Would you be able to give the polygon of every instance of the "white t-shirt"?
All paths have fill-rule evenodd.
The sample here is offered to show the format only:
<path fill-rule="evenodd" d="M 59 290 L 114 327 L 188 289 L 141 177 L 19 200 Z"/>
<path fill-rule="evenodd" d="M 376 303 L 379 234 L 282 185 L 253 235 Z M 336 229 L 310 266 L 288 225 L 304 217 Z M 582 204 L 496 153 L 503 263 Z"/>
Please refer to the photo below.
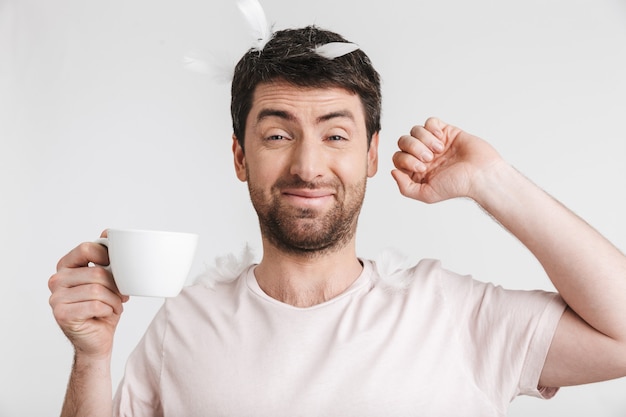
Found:
<path fill-rule="evenodd" d="M 124 416 L 229 416 L 313 417 L 470 416 L 505 416 L 508 405 L 515 396 L 522 394 L 551 397 L 557 389 L 537 390 L 538 381 L 551 340 L 565 305 L 557 294 L 540 291 L 511 291 L 442 269 L 438 261 L 424 260 L 415 266 L 381 278 L 373 261 L 364 261 L 363 273 L 344 293 L 324 303 L 307 308 L 298 308 L 280 302 L 266 295 L 257 284 L 252 265 L 234 281 L 218 284 L 213 288 L 197 285 L 187 288 L 177 297 L 166 301 L 128 361 L 125 375 L 116 394 L 114 414 Z M 399 288 L 388 283 L 393 281 L 402 283 Z"/>

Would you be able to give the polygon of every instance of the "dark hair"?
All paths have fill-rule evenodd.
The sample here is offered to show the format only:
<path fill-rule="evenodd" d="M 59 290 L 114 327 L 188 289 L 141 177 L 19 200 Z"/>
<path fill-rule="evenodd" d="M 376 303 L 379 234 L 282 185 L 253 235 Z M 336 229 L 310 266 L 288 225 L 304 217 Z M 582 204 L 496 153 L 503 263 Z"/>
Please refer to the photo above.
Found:
<path fill-rule="evenodd" d="M 359 96 L 364 107 L 368 145 L 374 133 L 380 131 L 381 103 L 380 77 L 365 53 L 359 49 L 334 59 L 324 58 L 312 50 L 316 47 L 332 42 L 347 42 L 341 35 L 312 26 L 299 29 L 287 29 L 276 32 L 261 51 L 251 49 L 241 58 L 235 68 L 231 90 L 231 113 L 234 133 L 243 149 L 246 120 L 251 108 L 255 89 L 258 84 L 275 81 L 284 81 L 300 87 L 340 87 Z"/>

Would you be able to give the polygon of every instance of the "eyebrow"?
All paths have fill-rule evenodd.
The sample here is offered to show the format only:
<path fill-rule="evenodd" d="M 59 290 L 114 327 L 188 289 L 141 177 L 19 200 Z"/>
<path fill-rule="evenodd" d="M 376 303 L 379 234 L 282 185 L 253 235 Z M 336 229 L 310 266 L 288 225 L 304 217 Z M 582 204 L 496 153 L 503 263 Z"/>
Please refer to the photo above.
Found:
<path fill-rule="evenodd" d="M 316 119 L 317 124 L 318 123 L 326 121 L 337 118 L 346 118 L 354 122 L 355 120 L 354 116 L 353 115 L 350 111 L 346 110 L 341 110 L 343 111 L 337 111 L 326 114 L 321 116 Z"/>
<path fill-rule="evenodd" d="M 256 119 L 257 123 L 261 121 L 266 118 L 272 117 L 276 117 L 282 119 L 290 121 L 295 121 L 296 119 L 294 115 L 286 111 L 268 108 L 269 109 L 264 109 L 259 112 Z"/>
<path fill-rule="evenodd" d="M 256 121 L 258 123 L 266 118 L 272 117 L 276 117 L 284 120 L 291 121 L 295 121 L 296 117 L 292 113 L 282 110 L 268 108 L 261 110 L 257 116 Z M 345 110 L 341 110 L 328 113 L 320 116 L 316 119 L 316 123 L 320 123 L 337 118 L 346 118 L 354 122 L 355 120 L 354 116 L 351 111 Z"/>

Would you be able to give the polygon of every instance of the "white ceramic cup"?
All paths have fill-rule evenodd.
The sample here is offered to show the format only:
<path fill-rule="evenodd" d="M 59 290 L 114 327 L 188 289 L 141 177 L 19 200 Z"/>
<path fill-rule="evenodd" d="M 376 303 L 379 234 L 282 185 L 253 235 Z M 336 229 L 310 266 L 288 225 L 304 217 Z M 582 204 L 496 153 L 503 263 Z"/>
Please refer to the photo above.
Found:
<path fill-rule="evenodd" d="M 110 266 L 114 279 L 119 290 L 123 295 L 160 297 L 172 297 L 178 295 L 184 286 L 194 259 L 198 240 L 198 234 L 174 232 L 119 229 L 108 229 L 108 236 L 95 241 L 108 247 Z"/>

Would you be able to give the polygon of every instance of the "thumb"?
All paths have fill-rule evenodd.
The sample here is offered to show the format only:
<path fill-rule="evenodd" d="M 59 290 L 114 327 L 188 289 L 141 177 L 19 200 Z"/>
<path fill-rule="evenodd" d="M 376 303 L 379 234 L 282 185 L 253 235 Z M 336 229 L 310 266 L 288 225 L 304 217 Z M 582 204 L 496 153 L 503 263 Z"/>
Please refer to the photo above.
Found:
<path fill-rule="evenodd" d="M 398 169 L 395 169 L 390 172 L 398 186 L 400 193 L 405 196 L 416 199 L 420 192 L 421 184 L 414 181 L 412 179 L 408 174 Z"/>

